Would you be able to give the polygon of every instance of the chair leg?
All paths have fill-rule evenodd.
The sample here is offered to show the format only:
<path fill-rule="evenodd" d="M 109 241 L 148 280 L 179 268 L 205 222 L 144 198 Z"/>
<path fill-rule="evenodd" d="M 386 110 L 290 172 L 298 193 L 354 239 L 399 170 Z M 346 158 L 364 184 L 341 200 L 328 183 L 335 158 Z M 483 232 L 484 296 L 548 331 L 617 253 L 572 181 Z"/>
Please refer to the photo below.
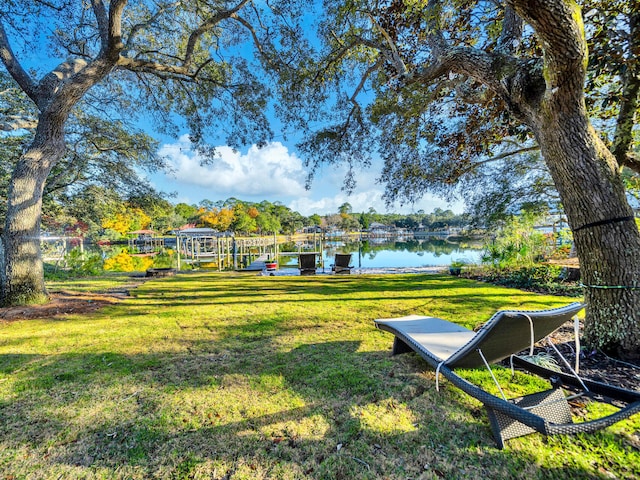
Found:
<path fill-rule="evenodd" d="M 406 343 L 397 337 L 394 337 L 394 341 L 392 351 L 392 355 L 394 355 L 411 352 L 413 351 L 413 349 L 409 347 Z"/>
<path fill-rule="evenodd" d="M 554 424 L 564 424 L 572 422 L 571 414 L 569 405 L 563 392 L 560 388 L 549 390 L 511 400 L 516 405 L 523 408 L 527 408 L 530 412 L 535 414 Z M 490 423 L 498 448 L 504 448 L 504 441 L 513 438 L 536 432 L 536 430 L 497 410 L 486 406 Z"/>

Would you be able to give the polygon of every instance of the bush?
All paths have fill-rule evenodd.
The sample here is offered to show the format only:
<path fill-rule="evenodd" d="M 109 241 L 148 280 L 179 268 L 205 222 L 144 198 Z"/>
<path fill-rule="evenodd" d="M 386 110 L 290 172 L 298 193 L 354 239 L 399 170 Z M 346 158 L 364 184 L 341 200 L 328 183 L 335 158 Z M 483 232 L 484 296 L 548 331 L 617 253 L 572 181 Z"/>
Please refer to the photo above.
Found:
<path fill-rule="evenodd" d="M 579 295 L 583 292 L 577 285 L 567 282 L 562 277 L 562 267 L 541 263 L 546 258 L 558 253 L 555 235 L 538 233 L 533 227 L 535 218 L 523 215 L 511 218 L 496 234 L 494 239 L 485 245 L 485 250 L 482 259 L 484 270 L 476 276 L 493 283 L 517 288 L 554 293 L 573 295 Z M 570 232 L 560 232 L 561 248 L 566 250 L 570 248 Z"/>
<path fill-rule="evenodd" d="M 146 271 L 154 265 L 154 258 L 145 256 L 146 257 L 133 257 L 134 271 Z"/>
<path fill-rule="evenodd" d="M 137 256 L 133 256 L 127 253 L 126 249 L 114 256 L 105 260 L 104 265 L 105 270 L 122 272 L 145 271 L 153 266 L 154 261 L 152 257 L 145 256 L 141 257 Z"/>
<path fill-rule="evenodd" d="M 533 229 L 533 219 L 524 216 L 511 218 L 497 233 L 494 239 L 485 245 L 485 251 L 481 259 L 482 263 L 496 270 L 517 269 L 524 267 L 531 267 L 549 255 L 551 248 L 545 235 Z"/>
<path fill-rule="evenodd" d="M 582 294 L 582 290 L 579 286 L 572 282 L 564 282 L 562 266 L 540 264 L 529 267 L 523 267 L 515 269 L 505 269 L 501 270 L 491 269 L 486 269 L 480 273 L 476 271 L 474 277 L 489 282 L 500 285 L 529 290 L 543 292 L 553 294 L 559 294 L 573 296 L 578 296 Z"/>
<path fill-rule="evenodd" d="M 523 267 L 513 271 L 509 272 L 508 277 L 514 285 L 522 288 L 543 287 L 547 287 L 554 283 L 557 283 L 560 279 L 562 268 L 554 265 L 538 265 L 530 267 Z"/>
<path fill-rule="evenodd" d="M 135 270 L 133 259 L 130 255 L 125 252 L 121 252 L 116 255 L 104 261 L 104 269 L 109 271 L 130 272 Z"/>
<path fill-rule="evenodd" d="M 173 261 L 175 256 L 175 252 L 171 249 L 167 249 L 153 257 L 153 267 L 158 268 L 173 268 Z"/>
<path fill-rule="evenodd" d="M 84 253 L 77 248 L 73 248 L 65 257 L 65 262 L 71 274 L 75 276 L 93 276 L 100 275 L 103 271 L 103 258 L 98 254 L 88 254 Z"/>
<path fill-rule="evenodd" d="M 104 269 L 103 266 L 103 260 L 100 254 L 90 254 L 85 260 L 81 267 L 81 271 L 86 274 L 92 276 L 96 276 L 102 274 Z"/>

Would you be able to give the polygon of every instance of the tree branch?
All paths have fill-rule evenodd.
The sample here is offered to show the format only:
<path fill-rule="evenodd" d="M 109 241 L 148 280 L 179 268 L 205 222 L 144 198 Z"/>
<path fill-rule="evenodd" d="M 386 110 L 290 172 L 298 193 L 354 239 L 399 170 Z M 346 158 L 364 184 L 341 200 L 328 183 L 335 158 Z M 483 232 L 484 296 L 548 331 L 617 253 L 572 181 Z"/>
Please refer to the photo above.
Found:
<path fill-rule="evenodd" d="M 532 151 L 539 151 L 540 147 L 538 145 L 534 145 L 529 147 L 523 147 L 519 149 L 502 153 L 498 155 L 489 158 L 484 161 L 478 163 L 486 163 L 493 161 L 497 161 L 516 155 Z"/>
<path fill-rule="evenodd" d="M 440 16 L 442 8 L 440 0 L 429 0 L 426 8 L 427 14 L 427 22 L 429 26 L 426 40 L 432 50 L 433 57 L 437 59 L 441 55 L 449 50 L 449 45 L 442 32 L 440 21 Z"/>
<path fill-rule="evenodd" d="M 17 59 L 10 45 L 4 28 L 4 24 L 0 21 L 0 58 L 9 73 L 18 84 L 23 91 L 38 105 L 38 89 L 36 84 L 24 69 Z"/>
<path fill-rule="evenodd" d="M 120 57 L 117 66 L 120 68 L 136 72 L 142 72 L 151 73 L 164 78 L 179 78 L 182 80 L 195 81 L 197 73 L 201 70 L 197 68 L 196 72 L 192 72 L 188 67 L 184 66 L 169 65 L 156 62 L 135 59 L 124 57 Z"/>
<path fill-rule="evenodd" d="M 633 130 L 636 123 L 636 117 L 640 104 L 640 12 L 636 9 L 629 15 L 629 56 L 626 60 L 626 67 L 622 74 L 622 89 L 621 98 L 614 136 L 612 151 L 619 164 L 640 173 L 640 157 L 629 150 L 633 140 Z"/>
<path fill-rule="evenodd" d="M 45 193 L 50 194 L 57 191 L 61 191 L 72 185 L 76 184 L 82 177 L 82 168 L 76 168 L 75 172 L 71 178 L 65 182 L 60 181 L 69 173 L 67 169 L 55 175 L 50 175 L 47 180 L 45 187 Z M 78 158 L 78 155 L 74 154 L 74 158 Z M 75 167 L 75 161 L 74 164 Z"/>
<path fill-rule="evenodd" d="M 250 33 L 252 37 L 254 43 L 260 54 L 264 56 L 264 51 L 263 46 L 258 37 L 255 30 L 251 24 L 247 20 L 237 14 L 230 17 L 235 20 L 245 27 Z"/>
<path fill-rule="evenodd" d="M 633 152 L 627 152 L 625 156 L 621 159 L 618 159 L 619 164 L 628 168 L 639 174 L 640 174 L 640 155 Z"/>
<path fill-rule="evenodd" d="M 583 91 L 584 78 L 586 71 L 588 56 L 586 40 L 579 5 L 573 0 L 506 0 L 507 5 L 511 6 L 520 17 L 524 19 L 531 25 L 543 44 L 545 61 L 548 66 L 545 70 L 547 74 L 546 78 L 548 89 L 562 88 L 574 93 Z"/>
<path fill-rule="evenodd" d="M 381 47 L 371 41 L 358 37 L 357 36 L 354 40 L 347 44 L 343 43 L 333 32 L 331 32 L 334 38 L 340 47 L 340 48 L 334 50 L 327 55 L 327 59 L 323 62 L 325 66 L 318 69 L 313 79 L 313 83 L 317 82 L 321 76 L 322 73 L 329 68 L 329 66 L 340 61 L 352 48 L 358 45 L 365 45 L 381 51 Z"/>
<path fill-rule="evenodd" d="M 406 66 L 398 52 L 397 48 L 394 42 L 388 33 L 375 19 L 371 14 L 367 12 L 367 16 L 368 16 L 375 27 L 380 30 L 381 33 L 389 46 L 389 52 L 385 52 L 385 51 L 381 49 L 384 55 L 388 58 L 389 62 L 395 66 L 398 76 L 403 77 L 407 75 L 408 71 Z"/>
<path fill-rule="evenodd" d="M 406 83 L 429 83 L 452 72 L 468 76 L 483 84 L 504 98 L 508 97 L 509 93 L 500 79 L 513 72 L 515 67 L 513 58 L 504 55 L 488 53 L 478 49 L 467 47 L 454 47 L 441 54 L 428 65 L 409 75 Z M 503 65 L 503 71 L 496 70 L 499 65 Z"/>
<path fill-rule="evenodd" d="M 495 53 L 490 53 L 471 47 L 454 47 L 449 44 L 442 33 L 440 18 L 442 6 L 440 0 L 429 0 L 427 7 L 427 13 L 428 33 L 426 39 L 431 51 L 431 60 L 423 67 L 407 75 L 407 83 L 429 83 L 452 72 L 470 77 L 485 85 L 506 100 L 510 94 L 502 79 L 512 75 L 517 68 L 516 59 L 503 52 L 513 48 L 513 40 L 521 33 L 522 23 L 511 9 L 505 10 L 505 23 L 501 37 L 504 44 L 502 49 L 497 49 Z M 510 48 L 507 43 L 511 44 Z"/>
<path fill-rule="evenodd" d="M 525 147 L 515 150 L 507 152 L 475 162 L 459 170 L 456 175 L 458 178 L 480 166 L 489 163 L 495 162 L 516 155 L 532 151 L 536 151 L 540 149 L 539 145 L 535 145 L 530 147 Z"/>
<path fill-rule="evenodd" d="M 380 59 L 369 67 L 362 76 L 359 83 L 349 100 L 352 104 L 357 105 L 356 98 L 358 94 L 362 91 L 366 82 L 370 75 L 374 72 L 380 67 L 382 63 Z"/>
<path fill-rule="evenodd" d="M 37 120 L 32 119 L 19 116 L 15 115 L 5 115 L 0 118 L 0 131 L 14 131 L 19 129 L 34 130 L 38 124 Z"/>
<path fill-rule="evenodd" d="M 136 59 L 140 59 L 149 56 L 155 56 L 153 55 L 161 56 L 173 60 L 177 63 L 183 62 L 183 59 L 176 55 L 172 55 L 164 52 L 160 50 L 153 50 L 149 49 L 147 50 L 141 50 L 132 58 Z M 141 60 L 144 61 L 146 60 Z"/>
<path fill-rule="evenodd" d="M 42 113 L 47 109 L 49 114 L 62 118 L 66 117 L 77 102 L 87 91 L 106 76 L 116 65 L 123 47 L 121 35 L 121 27 L 123 11 L 128 0 L 111 0 L 109 7 L 107 42 L 101 32 L 101 50 L 98 56 L 88 62 L 80 58 L 73 58 L 60 64 L 40 81 L 37 87 L 38 91 L 37 104 Z M 101 0 L 92 0 L 95 14 L 100 28 L 104 28 L 105 14 Z"/>
<path fill-rule="evenodd" d="M 91 0 L 92 8 L 95 17 L 97 22 L 102 48 L 104 49 L 108 43 L 109 39 L 109 20 L 105 5 L 102 0 Z"/>
<path fill-rule="evenodd" d="M 234 15 L 247 4 L 251 0 L 241 0 L 236 6 L 228 10 L 225 10 L 218 13 L 205 21 L 196 29 L 190 34 L 187 44 L 185 54 L 184 65 L 186 66 L 190 64 L 197 43 L 204 34 L 223 20 L 231 18 Z"/>
<path fill-rule="evenodd" d="M 137 24 L 132 27 L 129 33 L 127 41 L 125 50 L 129 50 L 132 46 L 136 36 L 138 32 L 146 28 L 155 23 L 158 18 L 168 11 L 180 4 L 180 1 L 176 1 L 165 5 L 160 8 L 149 18 L 147 22 Z"/>
<path fill-rule="evenodd" d="M 127 0 L 112 0 L 109 7 L 108 30 L 108 37 L 107 44 L 103 43 L 103 49 L 106 49 L 105 56 L 114 66 L 117 61 L 124 47 L 122 36 L 122 17 L 124 9 L 127 3 Z"/>
<path fill-rule="evenodd" d="M 506 6 L 504 13 L 503 25 L 500 37 L 498 38 L 496 51 L 506 54 L 513 54 L 515 51 L 522 37 L 524 24 L 522 20 L 510 6 Z"/>

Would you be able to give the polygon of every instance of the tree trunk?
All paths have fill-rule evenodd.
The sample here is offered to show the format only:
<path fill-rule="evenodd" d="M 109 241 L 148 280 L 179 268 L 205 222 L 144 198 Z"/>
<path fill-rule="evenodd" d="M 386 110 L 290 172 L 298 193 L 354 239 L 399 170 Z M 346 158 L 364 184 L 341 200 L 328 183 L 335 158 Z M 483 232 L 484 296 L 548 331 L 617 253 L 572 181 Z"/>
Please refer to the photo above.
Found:
<path fill-rule="evenodd" d="M 618 172 L 618 166 L 612 154 L 604 145 L 589 124 L 583 104 L 556 98 L 543 108 L 535 129 L 540 146 L 562 200 L 572 230 L 581 268 L 581 279 L 584 284 L 587 307 L 584 335 L 587 344 L 626 358 L 640 358 L 640 236 Z"/>
<path fill-rule="evenodd" d="M 50 170 L 63 155 L 65 146 L 61 120 L 42 115 L 33 142 L 19 160 L 13 172 L 7 201 L 8 205 L 4 231 L 2 235 L 2 265 L 0 272 L 2 303 L 5 306 L 44 302 L 47 298 L 47 292 L 45 288 L 40 243 L 40 225 L 43 189 Z"/>
<path fill-rule="evenodd" d="M 13 53 L 2 22 L 0 22 L 0 59 L 9 73 L 40 111 L 37 128 L 33 142 L 19 160 L 12 174 L 7 201 L 7 213 L 0 251 L 0 303 L 4 305 L 16 305 L 47 301 L 40 245 L 40 226 L 44 186 L 49 173 L 65 152 L 64 126 L 72 109 L 93 86 L 108 76 L 121 59 L 120 53 L 124 48 L 121 28 L 122 14 L 128 0 L 111 0 L 107 10 L 105 2 L 90 2 L 98 28 L 101 52 L 89 62 L 73 56 L 56 67 L 36 83 L 24 69 Z"/>

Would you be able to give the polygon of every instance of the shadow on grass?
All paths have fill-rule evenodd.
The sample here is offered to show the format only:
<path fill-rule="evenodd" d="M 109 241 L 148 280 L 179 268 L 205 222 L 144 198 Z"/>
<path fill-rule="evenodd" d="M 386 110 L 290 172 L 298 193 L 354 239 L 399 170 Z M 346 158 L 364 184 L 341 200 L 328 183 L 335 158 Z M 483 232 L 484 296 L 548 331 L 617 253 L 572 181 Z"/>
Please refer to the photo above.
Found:
<path fill-rule="evenodd" d="M 265 277 L 197 274 L 144 283 L 127 301 L 89 316 L 52 321 L 41 334 L 37 328 L 0 340 L 2 348 L 39 352 L 35 354 L 0 354 L 0 457 L 0 465 L 41 478 L 101 476 L 109 478 L 484 478 L 589 478 L 601 463 L 605 467 L 611 452 L 599 454 L 591 470 L 574 463 L 541 460 L 535 451 L 496 451 L 485 414 L 479 404 L 450 386 L 437 395 L 431 371 L 415 354 L 391 358 L 379 345 L 391 346 L 392 338 L 372 327 L 374 317 L 413 313 L 436 314 L 470 325 L 487 318 L 499 308 L 524 302 L 529 308 L 548 308 L 548 298 L 444 276 Z M 624 439 L 606 432 L 564 447 L 570 458 L 579 458 L 602 445 L 615 445 L 614 451 L 625 453 Z M 554 453 L 554 440 L 545 440 L 544 450 Z M 68 336 L 68 343 L 57 346 L 55 335 Z"/>
<path fill-rule="evenodd" d="M 501 478 L 593 478 L 593 474 L 576 465 L 539 467 L 535 456 L 523 451 L 495 450 L 484 411 L 452 386 L 440 394 L 435 392 L 432 373 L 418 374 L 426 366 L 415 354 L 389 358 L 388 352 L 362 350 L 359 341 L 340 341 L 303 344 L 287 350 L 277 346 L 271 333 L 264 336 L 255 350 L 232 349 L 215 352 L 135 354 L 0 355 L 0 373 L 14 378 L 11 395 L 0 400 L 0 436 L 5 452 L 23 449 L 41 456 L 37 468 L 50 469 L 106 469 L 111 477 L 128 476 L 171 478 L 191 478 L 203 472 L 213 478 L 419 478 L 478 478 L 492 474 Z M 621 441 L 609 432 L 574 442 L 576 452 Z M 28 466 L 16 457 L 1 464 Z"/>
<path fill-rule="evenodd" d="M 158 282 L 149 282 L 135 292 L 142 307 L 136 310 L 136 299 L 131 301 L 131 315 L 143 315 L 171 307 L 191 307 L 195 308 L 209 306 L 214 309 L 227 307 L 260 306 L 271 309 L 276 301 L 281 308 L 303 304 L 310 307 L 317 305 L 338 309 L 350 307 L 348 303 L 367 302 L 372 304 L 393 300 L 396 306 L 395 316 L 409 313 L 436 314 L 472 327 L 487 319 L 497 310 L 504 307 L 506 295 L 514 308 L 520 307 L 518 300 L 532 309 L 550 308 L 548 299 L 517 290 L 491 286 L 474 281 L 446 276 L 429 275 L 339 276 L 290 277 L 259 277 L 211 275 L 207 276 L 200 274 L 198 283 L 191 286 L 179 276 Z M 447 305 L 445 311 L 430 311 L 430 306 L 438 303 Z M 423 306 L 419 312 L 414 309 L 417 302 L 422 302 Z M 477 322 L 469 317 L 483 315 Z"/>

